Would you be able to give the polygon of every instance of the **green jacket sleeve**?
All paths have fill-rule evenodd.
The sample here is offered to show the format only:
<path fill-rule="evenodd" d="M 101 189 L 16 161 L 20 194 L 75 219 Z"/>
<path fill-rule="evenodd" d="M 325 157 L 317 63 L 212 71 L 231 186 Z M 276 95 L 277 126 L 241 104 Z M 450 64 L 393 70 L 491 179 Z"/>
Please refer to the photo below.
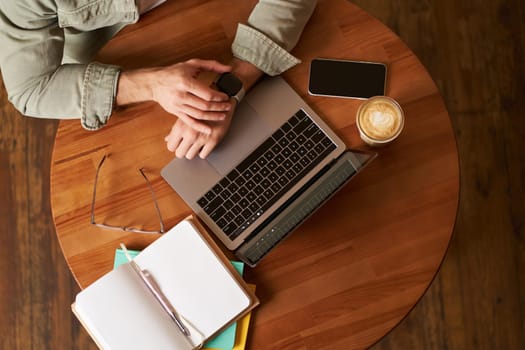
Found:
<path fill-rule="evenodd" d="M 260 0 L 251 13 L 246 24 L 239 24 L 235 39 L 232 45 L 233 55 L 253 64 L 269 75 L 277 75 L 301 62 L 289 53 L 297 43 L 307 22 L 311 16 L 316 6 L 316 0 Z"/>
<path fill-rule="evenodd" d="M 80 119 L 83 127 L 90 130 L 99 128 L 106 123 L 112 111 L 119 71 L 118 67 L 98 63 L 82 64 L 61 64 L 64 50 L 64 30 L 59 26 L 53 1 L 34 2 L 36 7 L 21 9 L 16 2 L 0 2 L 0 67 L 9 99 L 23 115 L 35 117 L 67 119 Z"/>

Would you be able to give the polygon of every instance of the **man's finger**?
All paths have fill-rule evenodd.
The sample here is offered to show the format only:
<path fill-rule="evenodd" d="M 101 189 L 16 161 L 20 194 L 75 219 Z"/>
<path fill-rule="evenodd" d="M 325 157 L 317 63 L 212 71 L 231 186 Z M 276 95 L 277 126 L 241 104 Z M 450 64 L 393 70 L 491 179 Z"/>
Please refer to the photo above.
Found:
<path fill-rule="evenodd" d="M 222 92 L 213 89 L 205 84 L 201 82 L 196 79 L 188 80 L 186 88 L 188 92 L 206 101 L 225 102 L 229 100 L 229 96 Z"/>
<path fill-rule="evenodd" d="M 232 109 L 232 101 L 222 102 L 208 101 L 198 97 L 188 92 L 184 98 L 184 102 L 185 104 L 193 107 L 202 111 L 211 111 L 226 112 Z"/>
<path fill-rule="evenodd" d="M 203 145 L 201 140 L 200 138 L 195 141 L 186 153 L 186 155 L 185 155 L 187 159 L 191 159 L 196 158 L 194 157 L 198 155 L 201 150 Z"/>
<path fill-rule="evenodd" d="M 193 118 L 194 119 L 212 121 L 221 121 L 225 119 L 226 117 L 226 113 L 224 112 L 208 111 L 204 111 L 193 107 L 188 105 L 182 105 L 181 108 L 183 113 Z"/>
<path fill-rule="evenodd" d="M 223 64 L 215 60 L 192 59 L 191 59 L 187 61 L 187 63 L 192 66 L 201 69 L 215 72 L 220 73 L 228 72 L 232 70 L 232 67 L 228 65 Z"/>
<path fill-rule="evenodd" d="M 188 115 L 184 113 L 178 113 L 179 118 L 188 126 L 195 130 L 196 131 L 201 132 L 207 135 L 210 135 L 212 131 L 212 128 L 208 125 L 195 119 Z"/>
<path fill-rule="evenodd" d="M 207 157 L 215 147 L 218 144 L 214 141 L 209 140 L 205 145 L 204 143 L 204 145 L 199 153 L 199 157 L 203 159 L 207 158 Z"/>

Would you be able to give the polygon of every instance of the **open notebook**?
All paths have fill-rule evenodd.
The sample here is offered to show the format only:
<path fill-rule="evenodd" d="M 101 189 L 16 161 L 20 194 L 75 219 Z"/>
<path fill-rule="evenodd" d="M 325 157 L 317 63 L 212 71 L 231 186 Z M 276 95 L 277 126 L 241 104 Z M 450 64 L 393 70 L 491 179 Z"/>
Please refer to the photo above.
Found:
<path fill-rule="evenodd" d="M 200 225 L 192 220 L 184 220 L 142 251 L 134 260 L 143 270 L 147 270 L 155 279 L 157 284 L 177 312 L 185 326 L 190 332 L 190 337 L 185 336 L 170 318 L 157 300 L 132 268 L 129 263 L 122 265 L 103 276 L 78 294 L 72 308 L 74 312 L 100 348 L 113 350 L 152 349 L 193 349 L 253 309 L 258 303 L 257 298 L 235 271 L 228 260 L 213 241 L 209 238 Z M 209 285 L 215 286 L 212 290 Z"/>

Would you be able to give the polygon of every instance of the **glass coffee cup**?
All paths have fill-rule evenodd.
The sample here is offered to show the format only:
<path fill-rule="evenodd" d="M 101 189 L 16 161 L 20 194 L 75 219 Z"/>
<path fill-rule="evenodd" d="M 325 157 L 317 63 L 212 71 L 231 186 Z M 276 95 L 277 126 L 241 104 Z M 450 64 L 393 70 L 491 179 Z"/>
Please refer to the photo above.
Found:
<path fill-rule="evenodd" d="M 359 107 L 356 116 L 356 123 L 361 139 L 370 146 L 379 146 L 388 144 L 397 138 L 401 132 L 404 126 L 404 114 L 400 105 L 393 99 L 387 96 L 374 96 L 363 102 Z"/>

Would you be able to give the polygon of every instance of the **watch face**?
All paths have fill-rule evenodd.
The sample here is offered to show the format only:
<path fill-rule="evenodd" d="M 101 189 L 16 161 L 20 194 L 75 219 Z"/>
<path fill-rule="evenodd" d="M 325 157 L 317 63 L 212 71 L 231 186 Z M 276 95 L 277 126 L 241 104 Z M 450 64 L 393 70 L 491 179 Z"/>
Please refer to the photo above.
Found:
<path fill-rule="evenodd" d="M 220 75 L 216 83 L 217 88 L 231 97 L 236 95 L 240 91 L 242 87 L 242 83 L 236 76 L 231 73 L 227 72 Z"/>

